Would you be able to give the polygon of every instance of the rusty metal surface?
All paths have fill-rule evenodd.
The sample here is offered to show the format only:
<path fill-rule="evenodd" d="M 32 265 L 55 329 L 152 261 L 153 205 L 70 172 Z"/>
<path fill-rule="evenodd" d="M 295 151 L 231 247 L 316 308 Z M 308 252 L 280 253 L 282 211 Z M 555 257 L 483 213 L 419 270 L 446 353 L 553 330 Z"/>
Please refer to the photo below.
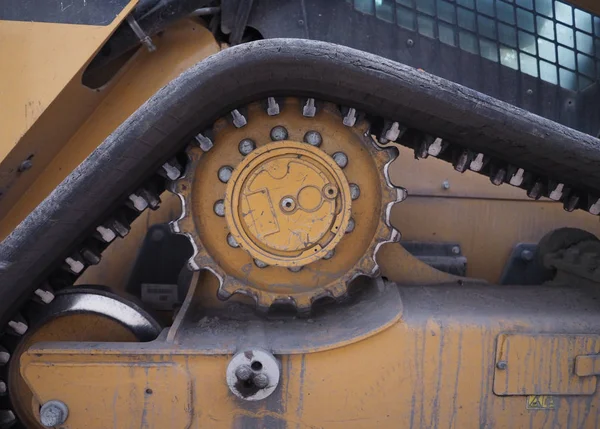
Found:
<path fill-rule="evenodd" d="M 80 417 L 89 401 L 108 402 L 102 409 L 112 418 L 102 422 L 105 426 L 89 423 L 89 427 L 118 427 L 125 410 L 138 404 L 137 398 L 122 400 L 113 405 L 112 398 L 105 393 L 94 399 L 85 394 L 100 378 L 98 373 L 77 373 L 77 382 L 68 384 L 60 394 L 47 387 L 53 379 L 53 365 L 94 363 L 101 372 L 112 370 L 108 364 L 130 368 L 137 362 L 172 364 L 185 369 L 197 383 L 192 384 L 191 427 L 232 428 L 369 428 L 376 427 L 545 428 L 566 427 L 596 428 L 600 416 L 597 405 L 600 398 L 598 392 L 588 395 L 554 395 L 550 398 L 530 398 L 526 395 L 498 396 L 493 393 L 497 337 L 503 333 L 556 336 L 573 335 L 592 335 L 600 329 L 600 309 L 594 298 L 598 292 L 574 286 L 533 287 L 448 285 L 427 287 L 399 287 L 404 309 L 401 320 L 377 334 L 355 343 L 325 351 L 281 356 L 282 370 L 280 385 L 268 399 L 252 404 L 236 399 L 228 390 L 224 374 L 230 355 L 208 355 L 188 344 L 174 346 L 159 339 L 152 343 L 129 344 L 67 343 L 40 343 L 34 346 L 22 360 L 25 374 L 33 363 L 41 378 L 29 379 L 40 400 L 45 401 L 54 395 L 67 404 L 74 419 Z M 165 387 L 151 379 L 142 371 L 132 369 L 119 379 L 108 377 L 102 382 L 123 385 L 127 380 L 134 386 L 145 386 L 154 392 Z M 187 415 L 175 412 L 169 428 L 188 427 Z M 151 412 L 172 410 L 172 403 L 153 404 Z M 62 375 L 69 379 L 68 369 Z"/>

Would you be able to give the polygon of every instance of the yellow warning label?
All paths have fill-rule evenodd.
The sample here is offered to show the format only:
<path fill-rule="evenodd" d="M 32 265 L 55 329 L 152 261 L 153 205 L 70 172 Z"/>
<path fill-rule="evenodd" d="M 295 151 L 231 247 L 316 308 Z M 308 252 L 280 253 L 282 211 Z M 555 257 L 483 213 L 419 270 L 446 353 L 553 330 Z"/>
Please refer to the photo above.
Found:
<path fill-rule="evenodd" d="M 554 397 L 552 396 L 536 395 L 527 396 L 527 409 L 538 409 L 545 410 L 554 409 L 555 407 Z"/>

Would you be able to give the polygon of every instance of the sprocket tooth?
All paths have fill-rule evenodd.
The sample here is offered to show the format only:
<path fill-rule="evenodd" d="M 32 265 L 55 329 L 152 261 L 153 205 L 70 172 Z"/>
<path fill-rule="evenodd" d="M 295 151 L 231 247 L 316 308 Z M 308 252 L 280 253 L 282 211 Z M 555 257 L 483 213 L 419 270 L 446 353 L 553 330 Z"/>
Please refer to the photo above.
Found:
<path fill-rule="evenodd" d="M 544 188 L 544 183 L 539 179 L 538 179 L 533 182 L 530 185 L 527 190 L 527 195 L 529 198 L 536 199 L 536 200 L 542 197 L 543 196 Z"/>
<path fill-rule="evenodd" d="M 565 195 L 566 189 L 565 185 L 562 183 L 550 182 L 549 187 L 548 186 L 549 193 L 548 197 L 553 200 L 556 201 L 561 201 Z"/>
<path fill-rule="evenodd" d="M 429 147 L 428 149 L 428 153 L 429 155 L 434 157 L 438 157 L 450 146 L 448 142 L 446 142 L 441 138 L 437 137 Z"/>
<path fill-rule="evenodd" d="M 599 215 L 600 213 L 600 198 L 597 198 L 599 197 L 593 195 L 589 195 L 588 200 L 587 209 L 590 214 L 595 215 Z"/>
<path fill-rule="evenodd" d="M 462 150 L 454 161 L 453 165 L 455 170 L 461 173 L 464 173 L 467 169 L 472 157 L 472 153 L 470 151 L 466 150 Z"/>
<path fill-rule="evenodd" d="M 509 179 L 509 184 L 513 186 L 520 187 L 523 183 L 525 179 L 525 173 L 524 169 L 513 166 L 510 166 L 508 170 L 507 176 Z"/>
<path fill-rule="evenodd" d="M 502 185 L 505 181 L 507 175 L 507 171 L 505 168 L 492 166 L 491 170 L 490 179 L 491 183 L 497 186 L 498 186 Z"/>
<path fill-rule="evenodd" d="M 576 193 L 570 193 L 564 200 L 564 205 L 563 203 L 564 208 L 567 212 L 571 212 L 578 208 L 580 203 L 580 196 Z"/>

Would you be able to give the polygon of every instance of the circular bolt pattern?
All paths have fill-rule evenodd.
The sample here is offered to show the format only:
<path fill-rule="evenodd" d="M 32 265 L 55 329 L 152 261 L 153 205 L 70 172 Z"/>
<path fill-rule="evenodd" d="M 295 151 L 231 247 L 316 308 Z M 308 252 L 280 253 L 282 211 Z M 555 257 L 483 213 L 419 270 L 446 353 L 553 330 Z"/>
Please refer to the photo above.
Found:
<path fill-rule="evenodd" d="M 348 186 L 350 186 L 350 191 L 352 200 L 355 200 L 359 198 L 360 194 L 360 187 L 356 184 L 352 183 Z"/>
<path fill-rule="evenodd" d="M 499 361 L 498 363 L 497 361 L 496 367 L 500 370 L 506 370 L 507 368 L 507 362 L 505 361 Z"/>
<path fill-rule="evenodd" d="M 244 139 L 240 141 L 238 148 L 240 153 L 245 156 L 252 152 L 256 147 L 256 145 L 254 141 L 250 139 Z"/>
<path fill-rule="evenodd" d="M 268 265 L 264 262 L 257 259 L 254 259 L 254 261 L 255 265 L 259 268 L 266 268 L 267 266 Z"/>
<path fill-rule="evenodd" d="M 296 203 L 293 198 L 289 197 L 286 197 L 281 200 L 281 207 L 284 212 L 289 212 L 293 211 L 296 207 Z"/>
<path fill-rule="evenodd" d="M 250 366 L 248 365 L 241 365 L 236 369 L 235 374 L 238 380 L 245 381 L 250 379 L 254 374 Z"/>
<path fill-rule="evenodd" d="M 304 142 L 308 143 L 316 147 L 319 147 L 322 143 L 322 137 L 320 133 L 312 130 L 307 132 L 304 136 Z"/>
<path fill-rule="evenodd" d="M 301 271 L 302 267 L 300 266 L 298 267 L 288 267 L 289 271 L 293 272 L 297 272 Z"/>
<path fill-rule="evenodd" d="M 218 177 L 221 182 L 226 183 L 229 181 L 233 172 L 233 168 L 229 166 L 222 166 L 218 171 Z"/>
<path fill-rule="evenodd" d="M 351 218 L 349 221 L 348 225 L 346 229 L 346 233 L 351 233 L 355 228 L 355 223 L 354 219 Z"/>
<path fill-rule="evenodd" d="M 256 348 L 242 351 L 233 356 L 226 370 L 226 382 L 231 392 L 240 399 L 251 401 L 255 401 L 267 398 L 277 387 L 280 379 L 280 365 L 276 358 L 269 352 L 261 349 Z"/>
<path fill-rule="evenodd" d="M 286 128 L 282 126 L 277 126 L 273 127 L 270 133 L 270 138 L 271 136 L 272 141 L 279 141 L 286 140 L 288 137 L 288 132 Z"/>
<path fill-rule="evenodd" d="M 337 152 L 333 154 L 333 158 L 337 165 L 342 169 L 346 167 L 348 163 L 348 158 L 346 154 L 342 152 Z"/>
<path fill-rule="evenodd" d="M 57 426 L 63 424 L 66 420 L 68 416 L 68 408 L 63 402 L 55 400 L 46 402 L 41 408 L 40 411 L 40 421 L 44 427 L 52 427 Z"/>
<path fill-rule="evenodd" d="M 225 216 L 225 212 L 224 201 L 222 200 L 218 200 L 214 205 L 214 213 L 221 217 Z"/>
<path fill-rule="evenodd" d="M 227 242 L 231 247 L 235 248 L 239 247 L 239 245 L 237 241 L 235 239 L 231 234 L 228 234 L 227 237 Z"/>

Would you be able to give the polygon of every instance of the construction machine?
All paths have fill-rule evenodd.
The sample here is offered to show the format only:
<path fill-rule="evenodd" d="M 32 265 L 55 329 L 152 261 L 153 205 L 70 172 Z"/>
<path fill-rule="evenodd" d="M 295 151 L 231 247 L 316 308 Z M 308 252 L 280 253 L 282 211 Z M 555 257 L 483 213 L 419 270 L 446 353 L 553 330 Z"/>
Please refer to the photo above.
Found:
<path fill-rule="evenodd" d="M 327 428 L 600 428 L 600 223 L 600 4 L 591 0 L 64 0 L 0 1 L 0 338 L 0 429 L 13 428 Z"/>

